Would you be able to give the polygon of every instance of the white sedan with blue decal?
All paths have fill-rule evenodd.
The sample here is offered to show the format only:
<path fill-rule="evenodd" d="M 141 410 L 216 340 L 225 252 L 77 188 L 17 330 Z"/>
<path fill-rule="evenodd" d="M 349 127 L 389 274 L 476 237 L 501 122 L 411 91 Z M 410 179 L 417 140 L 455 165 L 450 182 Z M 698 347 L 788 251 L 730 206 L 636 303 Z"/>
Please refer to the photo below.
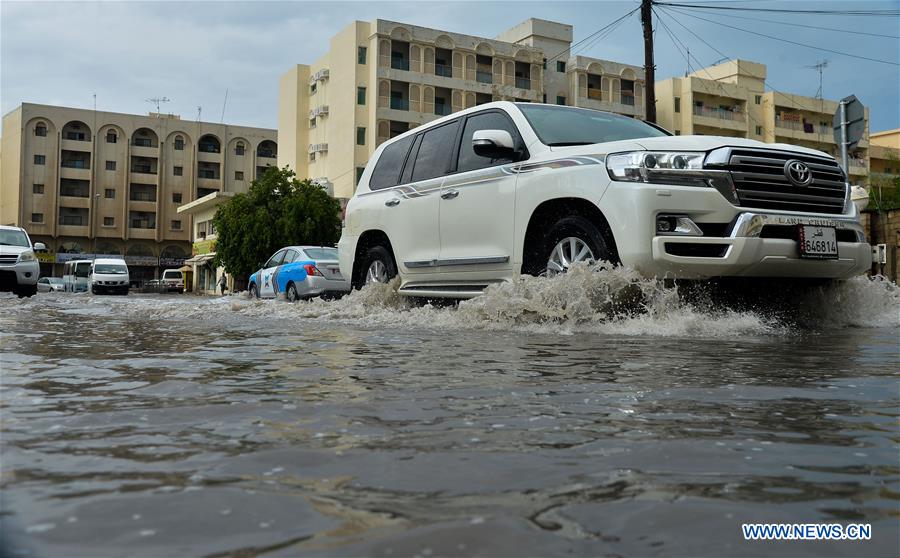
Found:
<path fill-rule="evenodd" d="M 341 275 L 339 268 L 338 252 L 336 248 L 311 246 L 289 246 L 278 251 L 264 264 L 263 268 L 251 275 L 249 281 L 249 292 L 255 298 L 274 298 L 283 293 L 288 300 L 293 302 L 302 298 L 309 298 L 322 295 L 341 295 L 350 291 L 350 282 Z"/>

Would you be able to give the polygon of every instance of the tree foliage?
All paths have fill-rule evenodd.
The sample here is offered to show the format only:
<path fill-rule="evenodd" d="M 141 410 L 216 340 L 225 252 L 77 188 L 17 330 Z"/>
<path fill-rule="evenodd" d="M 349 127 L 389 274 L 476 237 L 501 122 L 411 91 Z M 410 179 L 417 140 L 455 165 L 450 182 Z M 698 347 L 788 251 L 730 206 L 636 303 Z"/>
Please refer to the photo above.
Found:
<path fill-rule="evenodd" d="M 216 265 L 223 265 L 228 273 L 244 277 L 254 272 L 277 250 L 288 245 L 310 245 L 333 246 L 340 236 L 340 203 L 319 186 L 307 180 L 297 180 L 295 173 L 287 168 L 270 167 L 261 178 L 253 181 L 247 193 L 238 194 L 218 208 L 213 220 L 216 231 Z"/>

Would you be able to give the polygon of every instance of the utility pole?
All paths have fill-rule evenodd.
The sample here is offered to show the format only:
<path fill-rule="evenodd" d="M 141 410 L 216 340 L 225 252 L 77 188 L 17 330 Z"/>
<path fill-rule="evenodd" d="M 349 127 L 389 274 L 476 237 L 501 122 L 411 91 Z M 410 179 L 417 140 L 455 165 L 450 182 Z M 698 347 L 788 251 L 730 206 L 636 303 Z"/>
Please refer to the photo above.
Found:
<path fill-rule="evenodd" d="M 655 92 L 655 70 L 653 54 L 652 0 L 642 0 L 641 9 L 641 19 L 642 23 L 644 40 L 645 62 L 644 66 L 645 72 L 645 120 L 652 123 L 656 123 Z"/>

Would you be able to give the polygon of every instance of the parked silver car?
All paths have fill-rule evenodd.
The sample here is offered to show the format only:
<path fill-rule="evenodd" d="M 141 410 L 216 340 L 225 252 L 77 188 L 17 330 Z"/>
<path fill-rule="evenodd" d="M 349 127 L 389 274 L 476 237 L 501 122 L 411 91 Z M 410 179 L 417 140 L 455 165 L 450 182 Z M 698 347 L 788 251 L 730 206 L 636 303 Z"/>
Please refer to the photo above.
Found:
<path fill-rule="evenodd" d="M 38 280 L 37 287 L 37 292 L 41 293 L 56 292 L 64 292 L 65 290 L 64 284 L 62 278 L 54 277 L 43 277 Z"/>

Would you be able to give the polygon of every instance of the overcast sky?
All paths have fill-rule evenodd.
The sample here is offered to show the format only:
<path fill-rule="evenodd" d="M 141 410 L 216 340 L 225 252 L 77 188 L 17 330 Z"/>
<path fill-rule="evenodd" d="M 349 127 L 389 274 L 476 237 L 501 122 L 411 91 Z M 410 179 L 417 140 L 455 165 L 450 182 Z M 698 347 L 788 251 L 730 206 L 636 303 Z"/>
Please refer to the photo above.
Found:
<path fill-rule="evenodd" d="M 4 114 L 25 102 L 92 108 L 95 93 L 99 110 L 142 114 L 155 109 L 146 99 L 165 96 L 172 100 L 162 109 L 195 120 L 200 105 L 204 121 L 220 122 L 227 88 L 226 123 L 277 128 L 277 80 L 292 64 L 312 62 L 327 50 L 330 37 L 354 20 L 381 18 L 478 36 L 493 37 L 530 16 L 572 24 L 577 42 L 636 7 L 639 1 L 571 2 L 328 2 L 22 2 L 0 1 L 0 108 Z M 900 127 L 900 66 L 857 59 L 771 40 L 671 11 L 661 18 L 701 64 L 708 65 L 726 56 L 767 63 L 770 87 L 813 97 L 818 87 L 818 73 L 805 67 L 827 58 L 824 80 L 825 98 L 836 99 L 854 93 L 870 108 L 871 131 Z M 693 13 L 697 16 L 772 36 L 897 63 L 900 40 L 797 27 L 801 25 L 897 36 L 898 18 L 727 12 Z M 640 65 L 644 64 L 640 20 L 635 12 L 610 35 L 579 54 Z M 899 9 L 900 2 L 815 1 L 721 1 L 713 5 L 811 9 Z M 657 77 L 661 79 L 686 73 L 685 55 L 675 48 L 665 28 L 657 23 L 656 44 Z"/>

